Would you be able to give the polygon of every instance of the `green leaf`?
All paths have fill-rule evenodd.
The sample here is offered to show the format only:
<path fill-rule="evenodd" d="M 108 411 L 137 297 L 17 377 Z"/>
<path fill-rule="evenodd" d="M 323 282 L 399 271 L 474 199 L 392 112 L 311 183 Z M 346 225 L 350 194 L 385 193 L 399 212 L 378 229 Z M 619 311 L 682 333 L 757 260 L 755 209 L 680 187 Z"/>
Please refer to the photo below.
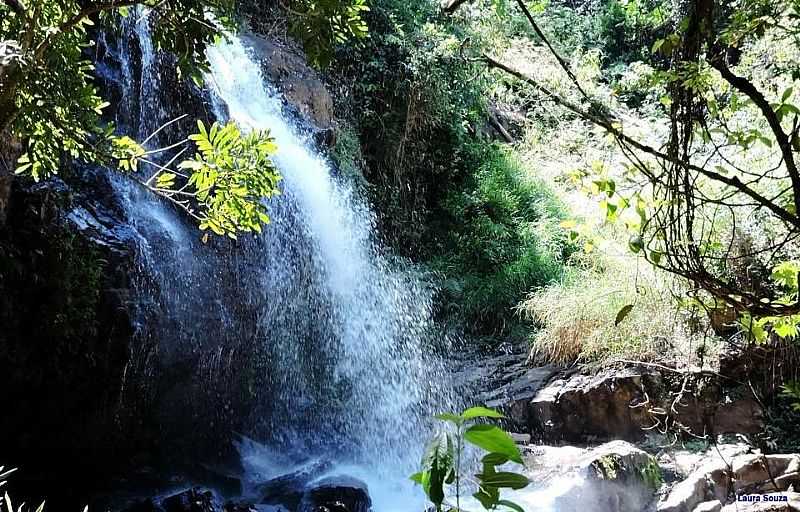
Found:
<path fill-rule="evenodd" d="M 618 312 L 616 316 L 614 325 L 617 326 L 628 316 L 634 307 L 634 304 L 628 304 L 621 308 Z"/>
<path fill-rule="evenodd" d="M 489 453 L 482 458 L 482 463 L 488 465 L 495 466 L 504 464 L 510 460 L 506 455 L 498 453 Z"/>
<path fill-rule="evenodd" d="M 499 501 L 499 493 L 496 487 L 488 487 L 484 488 L 473 494 L 473 497 L 480 502 L 483 507 L 487 510 L 491 510 L 495 508 Z"/>
<path fill-rule="evenodd" d="M 462 413 L 461 418 L 468 420 L 478 418 L 490 418 L 501 419 L 506 417 L 499 412 L 495 410 L 484 407 L 478 406 L 477 407 L 473 407 L 466 410 Z"/>
<path fill-rule="evenodd" d="M 425 472 L 419 472 L 410 476 L 409 478 L 416 483 L 424 486 L 429 479 L 429 473 Z"/>
<path fill-rule="evenodd" d="M 516 490 L 522 489 L 528 486 L 530 483 L 529 479 L 525 476 L 517 473 L 509 472 L 497 472 L 499 473 L 487 474 L 480 474 L 475 476 L 480 480 L 482 485 L 497 488 L 510 488 Z"/>
<path fill-rule="evenodd" d="M 660 264 L 663 255 L 664 254 L 658 251 L 651 251 L 650 254 L 650 260 L 656 265 Z"/>
<path fill-rule="evenodd" d="M 512 510 L 516 512 L 525 512 L 523 508 L 517 504 L 508 500 L 499 500 L 497 504 L 503 506 Z"/>
<path fill-rule="evenodd" d="M 423 480 L 423 488 L 431 502 L 440 507 L 445 498 L 444 489 L 444 484 L 454 479 L 455 475 L 454 465 L 455 445 L 451 435 L 446 432 L 441 432 L 432 438 L 426 448 L 422 461 L 422 473 L 428 475 L 427 480 Z"/>
<path fill-rule="evenodd" d="M 453 423 L 454 424 L 459 425 L 463 422 L 463 418 L 457 415 L 450 413 L 442 413 L 435 416 L 436 419 Z"/>
<path fill-rule="evenodd" d="M 489 452 L 505 455 L 509 460 L 522 464 L 522 459 L 517 446 L 511 436 L 501 429 L 495 426 L 481 424 L 470 427 L 464 434 L 464 439 L 472 444 Z"/>

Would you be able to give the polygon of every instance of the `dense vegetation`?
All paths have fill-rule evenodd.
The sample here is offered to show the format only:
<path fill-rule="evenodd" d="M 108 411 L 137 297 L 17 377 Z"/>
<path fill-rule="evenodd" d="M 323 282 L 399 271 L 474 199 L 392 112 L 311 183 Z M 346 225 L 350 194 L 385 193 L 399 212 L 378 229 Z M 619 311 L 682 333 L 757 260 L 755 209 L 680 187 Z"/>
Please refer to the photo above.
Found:
<path fill-rule="evenodd" d="M 443 7 L 434 0 L 363 0 L 274 2 L 243 1 L 254 29 L 274 18 L 281 20 L 334 90 L 338 134 L 331 155 L 342 172 L 360 183 L 376 208 L 381 236 L 393 249 L 436 275 L 439 319 L 466 333 L 469 340 L 530 342 L 532 362 L 603 365 L 638 361 L 715 370 L 720 351 L 730 345 L 746 350 L 756 346 L 795 355 L 800 328 L 800 170 L 800 105 L 796 99 L 800 76 L 800 12 L 795 2 L 780 0 L 699 1 L 675 4 L 656 0 L 523 1 L 519 0 L 453 0 Z M 235 125 L 198 125 L 198 131 L 169 149 L 191 149 L 195 155 L 176 164 L 161 151 L 119 133 L 101 117 L 106 104 L 94 87 L 87 52 L 95 25 L 127 12 L 119 2 L 86 9 L 84 2 L 25 2 L 0 0 L 0 135 L 22 142 L 17 171 L 42 180 L 63 168 L 65 159 L 79 159 L 122 171 L 186 211 L 204 229 L 227 236 L 261 229 L 269 220 L 266 200 L 279 193 L 279 175 L 269 160 L 277 150 L 268 133 L 242 134 Z M 126 2 L 155 9 L 157 48 L 174 53 L 180 76 L 199 78 L 204 68 L 203 48 L 240 21 L 231 2 L 182 0 L 173 2 Z M 798 415 L 798 368 L 772 378 L 770 437 L 788 440 Z M 432 458 L 417 479 L 430 491 L 435 476 L 435 503 L 449 473 L 433 475 Z M 91 294 L 69 305 L 79 314 L 99 299 Z M 66 282 L 76 288 L 84 278 L 67 271 Z M 206 9 L 213 11 L 219 27 L 202 22 Z M 450 460 L 453 440 L 439 440 Z"/>
<path fill-rule="evenodd" d="M 331 66 L 338 83 L 357 92 L 340 110 L 354 136 L 334 154 L 346 167 L 361 167 L 380 212 L 384 234 L 396 248 L 444 275 L 443 313 L 475 333 L 503 336 L 527 330 L 519 324 L 527 317 L 544 328 L 534 339 L 556 345 L 566 331 L 583 339 L 568 350 L 541 347 L 540 353 L 595 359 L 606 354 L 656 356 L 661 348 L 647 340 L 703 337 L 707 329 L 727 336 L 737 330 L 761 343 L 796 335 L 794 239 L 796 228 L 792 202 L 794 116 L 793 89 L 794 51 L 775 46 L 795 39 L 793 6 L 785 2 L 742 2 L 736 9 L 706 4 L 678 8 L 658 1 L 561 3 L 455 1 L 443 9 L 432 2 L 374 1 L 366 18 L 371 32 L 368 41 L 340 48 Z M 589 316 L 578 328 L 570 318 L 576 307 Z M 777 55 L 778 66 L 762 65 Z"/>

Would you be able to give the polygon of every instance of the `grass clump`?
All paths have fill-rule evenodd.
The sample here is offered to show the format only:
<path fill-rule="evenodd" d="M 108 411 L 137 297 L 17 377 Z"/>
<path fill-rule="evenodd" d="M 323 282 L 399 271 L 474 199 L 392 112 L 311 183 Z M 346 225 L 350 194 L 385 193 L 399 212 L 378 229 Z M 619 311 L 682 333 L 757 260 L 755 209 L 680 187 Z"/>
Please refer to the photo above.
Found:
<path fill-rule="evenodd" d="M 690 328 L 697 323 L 691 320 L 690 313 L 680 308 L 669 278 L 630 256 L 605 256 L 593 253 L 591 266 L 575 269 L 562 281 L 532 293 L 519 307 L 520 313 L 541 327 L 532 336 L 531 358 L 542 363 L 570 364 L 577 361 L 600 365 L 613 363 L 620 360 L 657 361 L 664 363 L 674 363 L 678 366 L 701 365 L 713 360 L 711 353 L 716 351 L 717 340 L 703 330 Z"/>

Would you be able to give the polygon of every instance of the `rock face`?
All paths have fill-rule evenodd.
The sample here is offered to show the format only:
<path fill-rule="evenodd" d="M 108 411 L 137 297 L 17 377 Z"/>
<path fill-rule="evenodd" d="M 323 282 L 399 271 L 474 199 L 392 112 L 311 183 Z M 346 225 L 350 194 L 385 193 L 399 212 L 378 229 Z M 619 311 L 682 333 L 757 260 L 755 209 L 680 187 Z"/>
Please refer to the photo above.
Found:
<path fill-rule="evenodd" d="M 677 375 L 665 375 L 659 372 L 628 368 L 623 370 L 609 370 L 598 375 L 575 375 L 567 379 L 558 379 L 539 390 L 532 399 L 512 405 L 515 420 L 523 421 L 535 436 L 544 441 L 580 442 L 609 439 L 639 440 L 643 438 L 647 429 L 670 427 L 690 430 L 694 434 L 757 433 L 763 429 L 762 410 L 749 391 L 740 391 L 738 396 L 724 390 L 720 382 L 712 376 L 696 374 L 687 376 L 686 392 L 678 395 L 683 383 L 674 381 Z"/>
<path fill-rule="evenodd" d="M 788 455 L 741 454 L 728 459 L 713 452 L 706 461 L 688 475 L 685 479 L 674 486 L 669 493 L 657 506 L 657 512 L 695 512 L 709 510 L 738 510 L 747 495 L 766 496 L 785 492 L 800 483 L 800 455 L 794 454 Z M 782 503 L 759 497 L 758 505 L 784 507 L 782 508 L 759 508 L 756 510 L 798 510 L 796 503 Z"/>
<path fill-rule="evenodd" d="M 72 474 L 84 481 L 92 479 L 113 453 L 124 460 L 124 451 L 115 419 L 134 327 L 130 313 L 130 285 L 128 269 L 132 268 L 132 246 L 119 209 L 108 196 L 109 183 L 103 176 L 88 172 L 81 175 L 82 193 L 77 193 L 58 178 L 39 184 L 16 178 L 10 191 L 10 205 L 5 225 L 0 227 L 0 326 L 0 386 L 14 408 L 0 423 L 0 438 L 15 440 L 4 445 L 4 462 L 31 469 L 25 477 L 33 479 L 37 469 L 42 471 L 41 478 L 48 482 L 67 481 Z M 89 194 L 98 200 L 86 201 Z"/>
<path fill-rule="evenodd" d="M 260 60 L 266 78 L 282 92 L 287 102 L 304 118 L 312 123 L 318 130 L 326 132 L 333 127 L 333 100 L 318 73 L 308 65 L 307 61 L 299 51 L 252 34 L 243 37 L 243 41 L 251 47 Z"/>

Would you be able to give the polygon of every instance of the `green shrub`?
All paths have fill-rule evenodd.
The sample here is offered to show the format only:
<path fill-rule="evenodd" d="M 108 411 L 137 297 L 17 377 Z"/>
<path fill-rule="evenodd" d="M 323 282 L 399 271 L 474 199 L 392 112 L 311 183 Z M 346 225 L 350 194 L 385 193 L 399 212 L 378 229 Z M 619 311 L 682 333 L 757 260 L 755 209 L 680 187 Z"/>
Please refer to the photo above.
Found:
<path fill-rule="evenodd" d="M 445 275 L 449 282 L 447 288 L 451 310 L 464 320 L 473 331 L 489 334 L 508 334 L 519 322 L 512 309 L 530 290 L 559 280 L 563 274 L 563 263 L 572 251 L 563 231 L 558 225 L 565 215 L 563 206 L 544 183 L 526 173 L 511 152 L 489 145 L 474 144 L 469 147 L 470 158 L 475 170 L 463 187 L 452 192 L 445 203 L 445 220 L 441 255 L 434 259 L 434 267 Z"/>
<path fill-rule="evenodd" d="M 462 146 L 470 137 L 469 128 L 480 116 L 483 109 L 483 86 L 480 80 L 470 80 L 475 77 L 474 65 L 463 61 L 458 53 L 463 34 L 445 18 L 439 18 L 439 5 L 429 0 L 375 0 L 366 16 L 370 29 L 370 37 L 356 45 L 345 45 L 339 49 L 331 68 L 332 82 L 343 92 L 337 96 L 346 100 L 337 102 L 337 116 L 346 120 L 359 140 L 363 174 L 369 186 L 369 193 L 379 215 L 379 227 L 386 240 L 401 254 L 419 260 L 426 260 L 431 252 L 430 226 L 435 222 L 435 213 L 451 187 L 457 185 L 470 170 L 462 161 Z"/>

